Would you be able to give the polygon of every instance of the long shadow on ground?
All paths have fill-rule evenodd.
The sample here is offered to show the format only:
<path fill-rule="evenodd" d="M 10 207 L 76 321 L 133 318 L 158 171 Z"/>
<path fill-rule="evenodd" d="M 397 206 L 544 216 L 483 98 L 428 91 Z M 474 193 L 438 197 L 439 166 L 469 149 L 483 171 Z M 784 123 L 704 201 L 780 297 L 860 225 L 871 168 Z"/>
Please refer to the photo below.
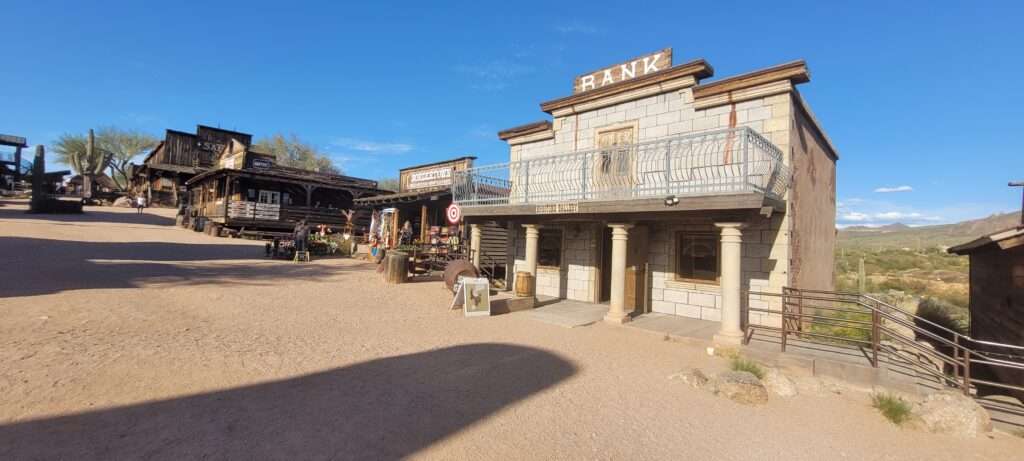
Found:
<path fill-rule="evenodd" d="M 89 242 L 0 236 L 0 298 L 49 294 L 75 289 L 134 288 L 149 282 L 174 285 L 230 283 L 234 285 L 248 284 L 257 285 L 288 279 L 316 280 L 329 277 L 343 271 L 352 270 L 353 266 L 295 264 L 279 260 L 263 262 L 264 248 L 256 245 L 222 244 L 192 244 L 157 242 Z M 242 260 L 252 260 L 254 264 L 243 264 Z"/>
<path fill-rule="evenodd" d="M 471 344 L 375 360 L 292 379 L 155 402 L 0 426 L 0 459 L 395 459 L 408 456 L 514 403 L 557 384 L 576 373 L 575 366 L 556 355 L 538 349 L 502 344 Z"/>
<path fill-rule="evenodd" d="M 174 224 L 174 218 L 163 216 L 150 212 L 137 213 L 127 208 L 120 212 L 114 211 L 107 211 L 99 207 L 86 207 L 82 214 L 67 214 L 27 213 L 27 201 L 8 201 L 0 200 L 1 205 L 14 205 L 14 207 L 0 207 L 0 219 L 21 219 L 44 220 L 60 223 L 87 223 L 94 222 L 147 225 L 165 225 L 169 226 Z"/>

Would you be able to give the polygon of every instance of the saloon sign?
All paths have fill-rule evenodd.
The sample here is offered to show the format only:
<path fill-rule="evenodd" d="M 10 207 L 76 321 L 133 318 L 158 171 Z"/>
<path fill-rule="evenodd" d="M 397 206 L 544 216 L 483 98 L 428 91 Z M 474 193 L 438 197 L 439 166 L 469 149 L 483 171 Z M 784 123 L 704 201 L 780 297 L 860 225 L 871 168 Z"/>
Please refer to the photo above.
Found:
<path fill-rule="evenodd" d="M 625 63 L 615 65 L 590 73 L 578 76 L 574 83 L 574 94 L 596 89 L 615 83 L 646 75 L 670 68 L 672 64 L 672 48 L 667 48 L 660 51 L 634 59 Z"/>

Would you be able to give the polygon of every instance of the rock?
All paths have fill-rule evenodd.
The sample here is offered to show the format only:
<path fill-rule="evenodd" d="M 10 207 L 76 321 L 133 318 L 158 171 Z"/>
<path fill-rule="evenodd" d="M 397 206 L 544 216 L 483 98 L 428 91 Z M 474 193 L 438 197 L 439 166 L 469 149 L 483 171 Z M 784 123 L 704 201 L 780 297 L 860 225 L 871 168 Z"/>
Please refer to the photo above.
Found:
<path fill-rule="evenodd" d="M 768 369 L 762 382 L 764 386 L 769 392 L 782 397 L 795 397 L 798 393 L 797 387 L 793 380 L 786 376 L 776 369 Z"/>
<path fill-rule="evenodd" d="M 117 207 L 132 208 L 132 201 L 128 196 L 123 196 L 118 198 L 113 202 L 113 206 Z"/>
<path fill-rule="evenodd" d="M 980 434 L 991 431 L 992 425 L 988 412 L 978 404 L 975 400 L 956 391 L 945 391 L 929 395 L 925 400 L 917 405 L 914 412 L 917 420 L 915 425 L 933 433 L 953 435 L 960 437 L 973 438 Z"/>
<path fill-rule="evenodd" d="M 703 388 L 708 383 L 709 379 L 700 369 L 692 368 L 691 370 L 679 372 L 669 376 L 669 380 L 679 380 L 694 388 Z"/>
<path fill-rule="evenodd" d="M 768 392 L 764 386 L 756 376 L 749 372 L 743 371 L 726 371 L 718 374 L 709 384 L 715 394 L 724 396 L 738 403 L 745 404 L 761 404 L 767 402 L 768 396 Z"/>

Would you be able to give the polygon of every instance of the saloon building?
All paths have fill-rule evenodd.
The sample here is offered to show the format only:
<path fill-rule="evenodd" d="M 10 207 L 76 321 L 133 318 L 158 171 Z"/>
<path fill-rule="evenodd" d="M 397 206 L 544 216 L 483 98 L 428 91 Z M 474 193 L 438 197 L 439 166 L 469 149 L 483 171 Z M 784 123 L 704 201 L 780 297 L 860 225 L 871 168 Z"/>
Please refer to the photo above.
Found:
<path fill-rule="evenodd" d="M 145 157 L 142 164 L 133 168 L 132 193 L 146 196 L 149 204 L 157 206 L 177 206 L 184 197 L 185 183 L 196 175 L 215 168 L 220 154 L 230 141 L 234 139 L 246 145 L 251 144 L 252 135 L 203 125 L 197 125 L 196 134 L 168 129 L 163 140 Z"/>
<path fill-rule="evenodd" d="M 304 219 L 311 224 L 342 228 L 356 234 L 371 223 L 369 213 L 358 213 L 352 202 L 357 198 L 384 192 L 377 189 L 377 182 L 372 180 L 305 170 L 276 164 L 274 155 L 257 151 L 238 139 L 231 138 L 221 149 L 214 167 L 196 175 L 187 181 L 188 202 L 195 219 L 214 229 L 217 235 L 222 228 L 233 233 L 250 233 L 268 236 L 274 233 L 290 233 L 297 222 Z"/>
<path fill-rule="evenodd" d="M 712 65 L 701 59 L 674 64 L 671 49 L 667 49 L 576 77 L 572 95 L 539 104 L 550 118 L 501 131 L 497 135 L 509 145 L 509 163 L 474 167 L 454 174 L 453 195 L 470 225 L 494 220 L 507 226 L 510 271 L 534 274 L 535 294 L 609 305 L 605 321 L 621 323 L 640 313 L 656 312 L 721 322 L 718 342 L 740 342 L 743 323 L 779 325 L 779 315 L 746 311 L 744 307 L 779 311 L 782 301 L 757 292 L 781 293 L 784 286 L 828 290 L 833 288 L 833 250 L 835 239 L 835 169 L 838 153 L 796 87 L 811 79 L 806 64 L 800 60 L 712 81 Z"/>

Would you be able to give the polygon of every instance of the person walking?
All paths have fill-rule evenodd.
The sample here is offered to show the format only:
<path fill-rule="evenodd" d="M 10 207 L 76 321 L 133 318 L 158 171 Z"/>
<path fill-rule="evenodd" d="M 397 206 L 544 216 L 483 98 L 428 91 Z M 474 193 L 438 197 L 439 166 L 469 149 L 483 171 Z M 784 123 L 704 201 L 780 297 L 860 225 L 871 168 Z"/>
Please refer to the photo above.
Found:
<path fill-rule="evenodd" d="M 146 206 L 146 199 L 144 195 L 139 195 L 136 199 L 137 214 L 141 214 Z"/>

